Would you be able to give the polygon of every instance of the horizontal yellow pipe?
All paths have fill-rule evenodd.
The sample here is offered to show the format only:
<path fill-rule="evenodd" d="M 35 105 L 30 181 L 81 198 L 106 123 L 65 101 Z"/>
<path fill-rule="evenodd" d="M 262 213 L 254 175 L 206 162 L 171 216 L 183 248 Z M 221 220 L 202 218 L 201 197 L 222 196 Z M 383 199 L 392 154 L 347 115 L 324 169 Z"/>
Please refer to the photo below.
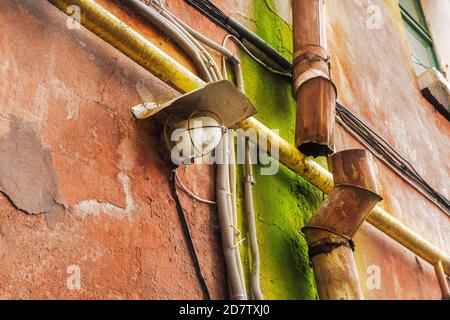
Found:
<path fill-rule="evenodd" d="M 418 256 L 427 261 L 434 266 L 440 262 L 442 263 L 446 273 L 450 276 L 450 259 L 447 254 L 429 242 L 418 234 L 396 219 L 391 215 L 377 205 L 368 217 L 367 221 L 385 234 L 413 252 Z"/>
<path fill-rule="evenodd" d="M 203 81 L 167 54 L 102 7 L 93 1 L 89 0 L 47 0 L 66 14 L 68 7 L 74 5 L 80 7 L 81 19 L 81 24 L 105 41 L 123 53 L 138 64 L 178 90 L 182 92 L 189 92 L 203 85 Z"/>
<path fill-rule="evenodd" d="M 332 174 L 321 166 L 316 162 L 308 158 L 294 147 L 287 141 L 283 139 L 259 121 L 253 117 L 239 123 L 239 127 L 244 130 L 252 130 L 260 137 L 264 137 L 268 144 L 266 148 L 269 153 L 273 144 L 278 145 L 279 155 L 279 161 L 286 166 L 304 178 L 313 185 L 324 192 L 329 193 L 333 188 L 333 178 Z M 250 137 L 252 140 L 257 137 Z M 258 140 L 253 142 L 258 143 Z"/>
<path fill-rule="evenodd" d="M 82 16 L 81 23 L 92 32 L 119 50 L 131 59 L 175 88 L 182 92 L 188 92 L 203 86 L 204 82 L 128 26 L 92 0 L 47 0 L 66 13 L 67 7 L 71 5 L 76 5 L 80 7 Z M 333 189 L 333 179 L 332 174 L 313 161 L 309 159 L 290 144 L 254 118 L 243 121 L 240 125 L 242 129 L 254 129 L 259 135 L 267 137 L 267 142 L 278 145 L 280 162 L 304 178 L 323 192 L 328 193 Z M 446 253 L 431 244 L 426 240 L 390 215 L 380 207 L 376 207 L 370 215 L 367 221 L 393 239 L 433 265 L 441 262 L 446 273 L 450 275 L 450 259 Z"/>

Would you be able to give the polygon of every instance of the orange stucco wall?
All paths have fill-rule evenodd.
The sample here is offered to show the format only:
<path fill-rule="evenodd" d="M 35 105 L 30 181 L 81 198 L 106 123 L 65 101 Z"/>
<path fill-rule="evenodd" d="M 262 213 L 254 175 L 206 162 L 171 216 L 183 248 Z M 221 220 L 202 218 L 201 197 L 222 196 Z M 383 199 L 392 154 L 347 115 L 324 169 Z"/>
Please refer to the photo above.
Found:
<path fill-rule="evenodd" d="M 174 91 L 86 30 L 70 30 L 65 28 L 67 17 L 45 1 L 23 0 L 0 1 L 0 79 L 0 131 L 3 141 L 16 141 L 16 136 L 24 136 L 15 147 L 24 151 L 23 160 L 30 167 L 29 184 L 36 185 L 35 191 L 45 183 L 39 170 L 32 166 L 41 159 L 26 159 L 32 144 L 40 144 L 35 156 L 51 156 L 51 171 L 58 184 L 54 207 L 46 214 L 30 215 L 17 210 L 5 194 L 0 196 L 0 298 L 97 298 L 194 299 L 202 296 L 183 237 L 169 186 L 170 169 L 161 156 L 159 136 L 151 125 L 139 123 L 132 118 L 129 107 L 147 100 L 165 101 L 175 96 Z M 208 205 L 195 204 L 182 195 L 193 233 L 199 244 L 199 254 L 214 298 L 225 297 L 224 275 L 216 219 Z M 126 21 L 133 25 L 181 62 L 186 60 L 173 45 L 169 44 L 154 31 L 116 7 L 114 2 L 104 1 L 105 5 Z M 187 169 L 182 178 L 194 191 L 205 197 L 212 197 L 210 168 L 193 167 Z M 79 266 L 81 273 L 81 290 L 69 290 L 66 284 L 72 265 Z M 36 199 L 38 194 L 32 193 L 23 196 Z"/>
<path fill-rule="evenodd" d="M 20 176 L 27 192 L 0 193 L 0 298 L 33 298 L 198 299 L 202 297 L 183 236 L 169 185 L 170 168 L 161 155 L 158 127 L 133 120 L 129 107 L 145 101 L 163 102 L 175 96 L 176 92 L 85 29 L 70 30 L 65 27 L 67 17 L 45 1 L 23 0 L 1 0 L 0 7 L 0 140 L 8 149 L 0 149 L 0 169 Z M 391 143 L 438 190 L 450 198 L 450 124 L 420 94 L 396 0 L 327 0 L 328 34 L 333 77 L 339 92 L 339 100 Z M 357 246 L 356 257 L 365 295 L 368 299 L 439 299 L 441 295 L 431 266 L 366 223 L 355 239 Z M 450 218 L 382 164 L 378 163 L 384 208 L 398 219 L 450 255 Z M 214 298 L 227 298 L 227 292 L 217 219 L 214 208 L 194 201 L 182 194 L 182 198 L 198 249 L 201 262 Z M 189 59 L 174 45 L 147 23 L 119 5 L 120 1 L 102 0 L 97 1 L 193 71 Z M 217 42 L 221 42 L 225 33 L 180 0 L 166 0 L 168 8 Z M 213 198 L 213 167 L 192 166 L 185 169 L 183 180 L 192 190 L 206 198 Z M 216 5 L 253 29 L 253 1 L 216 0 Z M 424 7 L 431 24 L 445 25 L 450 19 L 446 0 L 425 1 Z M 450 62 L 446 32 L 431 26 L 444 65 Z M 80 267 L 82 285 L 78 291 L 67 288 L 68 268 L 73 265 Z M 52 197 L 46 214 L 28 214 L 24 208 L 42 206 L 43 196 L 34 193 L 42 188 Z M 338 150 L 361 146 L 342 129 L 337 129 Z M 366 284 L 371 266 L 377 266 L 381 272 L 380 289 L 370 289 Z M 280 0 L 275 6 L 278 16 L 290 24 L 290 5 Z M 373 24 L 373 4 L 379 8 L 383 22 Z M 21 161 L 14 164 L 12 149 Z M 16 168 L 29 168 L 17 173 Z"/>

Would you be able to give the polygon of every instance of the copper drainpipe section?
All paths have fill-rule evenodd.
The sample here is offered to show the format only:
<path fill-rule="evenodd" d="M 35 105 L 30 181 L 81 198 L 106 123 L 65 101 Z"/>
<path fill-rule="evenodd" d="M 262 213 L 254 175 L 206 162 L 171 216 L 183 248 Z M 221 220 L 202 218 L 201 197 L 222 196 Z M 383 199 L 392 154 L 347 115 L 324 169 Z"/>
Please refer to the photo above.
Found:
<path fill-rule="evenodd" d="M 442 300 L 450 300 L 450 290 L 447 278 L 445 274 L 442 262 L 438 262 L 435 266 L 435 271 L 442 294 Z"/>
<path fill-rule="evenodd" d="M 382 198 L 378 194 L 373 158 L 366 150 L 347 150 L 334 154 L 329 161 L 334 174 L 335 186 L 322 206 L 304 229 L 309 248 L 310 257 L 314 271 L 320 299 L 325 300 L 362 300 L 363 296 L 359 281 L 353 252 L 354 248 L 353 237 L 371 211 Z"/>
<path fill-rule="evenodd" d="M 330 77 L 329 56 L 327 50 L 324 0 L 293 0 L 293 29 L 294 37 L 293 78 L 292 91 L 297 103 L 296 132 L 295 142 L 297 149 L 308 156 L 328 156 L 334 152 L 334 139 L 335 107 L 337 95 L 336 89 Z"/>

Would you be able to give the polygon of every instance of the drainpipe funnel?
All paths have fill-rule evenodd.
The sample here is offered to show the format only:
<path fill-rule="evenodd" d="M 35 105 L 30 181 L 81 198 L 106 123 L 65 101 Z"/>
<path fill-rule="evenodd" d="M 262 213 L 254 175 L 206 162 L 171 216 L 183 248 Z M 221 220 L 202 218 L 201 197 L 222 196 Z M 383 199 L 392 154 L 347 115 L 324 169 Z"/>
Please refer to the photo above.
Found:
<path fill-rule="evenodd" d="M 364 150 L 347 150 L 334 154 L 329 161 L 334 176 L 335 186 L 324 203 L 304 229 L 309 248 L 310 257 L 314 271 L 320 299 L 325 300 L 362 300 L 363 296 L 359 281 L 353 252 L 354 248 L 353 237 L 376 204 L 383 199 L 378 193 L 374 164 L 371 154 Z"/>
<path fill-rule="evenodd" d="M 324 8 L 324 0 L 293 0 L 294 65 L 292 91 L 297 103 L 296 132 L 295 142 L 298 149 L 303 153 L 309 156 L 328 156 L 334 152 L 334 137 L 335 107 L 337 95 L 337 90 L 330 77 L 329 56 L 326 47 L 326 30 Z"/>

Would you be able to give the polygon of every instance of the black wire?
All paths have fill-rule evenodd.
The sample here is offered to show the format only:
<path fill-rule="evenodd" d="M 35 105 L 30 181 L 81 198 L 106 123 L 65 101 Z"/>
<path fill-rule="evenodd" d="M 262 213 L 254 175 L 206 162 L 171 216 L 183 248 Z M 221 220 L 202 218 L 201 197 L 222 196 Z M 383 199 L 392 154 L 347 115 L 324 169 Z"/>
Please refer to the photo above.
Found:
<path fill-rule="evenodd" d="M 366 125 L 352 113 L 339 103 L 336 106 L 337 115 L 343 122 L 347 126 L 366 143 L 382 158 L 395 168 L 397 170 L 402 173 L 415 184 L 417 185 L 441 205 L 448 215 L 450 215 L 450 201 L 443 195 L 432 187 L 415 169 L 408 161 L 404 158 L 384 139 Z"/>
<path fill-rule="evenodd" d="M 225 15 L 223 11 L 222 11 L 210 1 L 208 0 L 186 0 L 188 3 L 194 6 L 206 14 L 207 14 L 222 24 L 226 25 L 228 18 L 229 17 Z"/>
<path fill-rule="evenodd" d="M 211 296 L 205 279 L 202 272 L 199 260 L 197 253 L 185 214 L 185 212 L 180 201 L 177 189 L 176 174 L 176 169 L 174 169 L 171 176 L 172 190 L 173 195 L 176 205 L 179 218 L 183 228 L 183 232 L 185 237 L 195 269 L 203 294 L 206 300 L 211 300 Z"/>
<path fill-rule="evenodd" d="M 286 71 L 292 71 L 293 67 L 292 62 L 287 59 L 279 52 L 270 45 L 263 39 L 249 29 L 242 25 L 231 17 L 227 15 L 213 4 L 210 0 L 186 0 L 186 2 L 197 9 L 214 22 L 243 42 L 246 40 L 261 51 L 276 63 L 282 69 Z"/>
<path fill-rule="evenodd" d="M 211 20 L 226 30 L 231 34 L 239 38 L 241 38 L 240 34 L 230 26 L 227 24 L 229 17 L 224 14 L 221 10 L 214 5 L 214 4 L 207 0 L 186 0 L 186 2 L 201 12 Z"/>

